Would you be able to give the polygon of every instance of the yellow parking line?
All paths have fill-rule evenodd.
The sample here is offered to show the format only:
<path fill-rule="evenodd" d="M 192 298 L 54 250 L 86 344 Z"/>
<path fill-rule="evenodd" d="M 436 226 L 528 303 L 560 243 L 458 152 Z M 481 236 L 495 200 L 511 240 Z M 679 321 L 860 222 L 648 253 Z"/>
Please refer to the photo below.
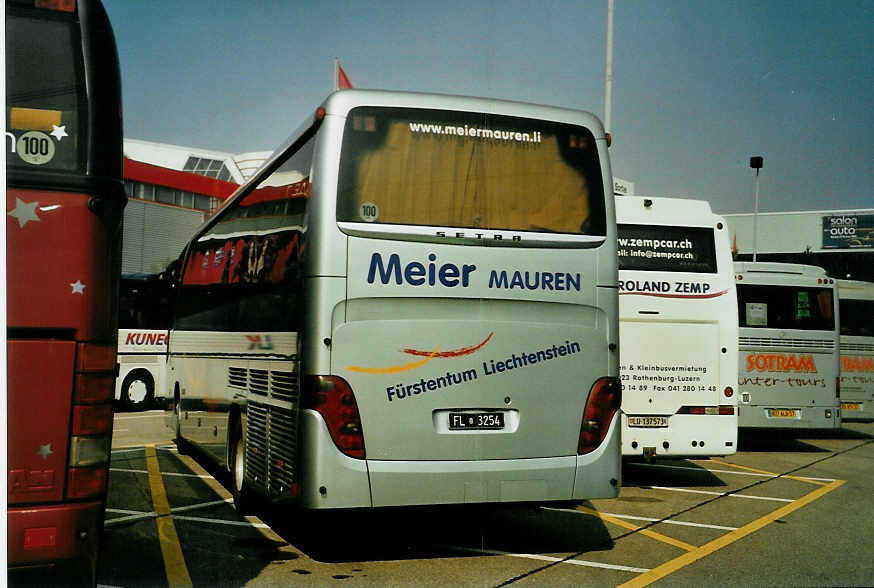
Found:
<path fill-rule="evenodd" d="M 638 526 L 589 508 L 580 506 L 577 510 L 597 517 L 606 522 L 634 531 L 651 538 L 671 545 L 687 551 L 692 551 L 698 548 L 695 546 L 648 529 L 642 529 Z"/>
<path fill-rule="evenodd" d="M 158 463 L 155 445 L 146 445 L 146 457 L 148 473 L 154 511 L 157 515 L 156 524 L 168 582 L 170 587 L 191 587 L 192 583 L 171 514 L 169 503 Z"/>
<path fill-rule="evenodd" d="M 757 473 L 771 475 L 777 477 L 780 475 L 775 473 L 750 467 L 723 461 L 715 458 L 709 459 L 714 463 L 738 469 Z M 823 482 L 818 480 L 814 480 L 802 477 L 790 476 L 781 476 L 785 479 L 789 479 L 808 483 L 816 485 L 825 486 L 829 482 Z"/>
<path fill-rule="evenodd" d="M 691 551 L 650 570 L 621 585 L 622 588 L 636 588 L 646 586 L 657 580 L 661 579 L 694 562 L 750 534 L 795 511 L 841 486 L 847 481 L 836 480 L 826 485 L 818 488 L 791 503 L 772 512 L 734 531 L 728 533 Z"/>

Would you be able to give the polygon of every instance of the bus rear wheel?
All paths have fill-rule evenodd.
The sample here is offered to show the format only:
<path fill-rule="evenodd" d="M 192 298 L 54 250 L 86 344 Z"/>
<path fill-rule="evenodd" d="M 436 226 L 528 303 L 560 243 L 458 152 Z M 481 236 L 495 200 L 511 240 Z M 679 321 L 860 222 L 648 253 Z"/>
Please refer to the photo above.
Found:
<path fill-rule="evenodd" d="M 245 480 L 245 465 L 246 461 L 245 450 L 245 444 L 240 423 L 238 422 L 234 428 L 234 433 L 230 453 L 230 467 L 232 491 L 235 508 L 241 515 L 250 513 L 252 509 L 252 494 Z"/>
<path fill-rule="evenodd" d="M 122 403 L 127 410 L 136 411 L 140 411 L 144 410 L 150 406 L 153 400 L 154 394 L 154 382 L 150 373 L 146 370 L 134 370 L 128 374 L 123 381 L 120 394 Z"/>

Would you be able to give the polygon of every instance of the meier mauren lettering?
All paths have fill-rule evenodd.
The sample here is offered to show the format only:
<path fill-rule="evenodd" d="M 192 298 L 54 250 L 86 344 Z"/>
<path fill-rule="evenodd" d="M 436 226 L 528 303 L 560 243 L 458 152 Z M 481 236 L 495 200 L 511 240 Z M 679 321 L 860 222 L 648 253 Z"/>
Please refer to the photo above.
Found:
<path fill-rule="evenodd" d="M 491 270 L 488 287 L 501 289 L 544 290 L 569 291 L 569 290 L 580 291 L 581 278 L 579 273 L 543 272 L 514 271 L 509 277 L 506 270 L 499 271 Z"/>
<path fill-rule="evenodd" d="M 397 285 L 405 283 L 414 286 L 424 285 L 435 286 L 438 280 L 440 284 L 446 287 L 453 287 L 457 286 L 468 287 L 470 280 L 470 274 L 476 270 L 476 266 L 464 264 L 460 267 L 451 263 L 445 263 L 438 267 L 436 254 L 432 253 L 428 255 L 428 261 L 427 265 L 417 261 L 408 262 L 401 270 L 401 262 L 398 253 L 393 253 L 389 256 L 388 263 L 384 265 L 382 257 L 379 253 L 373 253 L 368 273 L 367 282 L 371 285 L 377 278 L 377 273 L 382 284 L 388 284 L 392 277 Z"/>
<path fill-rule="evenodd" d="M 390 253 L 386 260 L 381 253 L 375 252 L 371 256 L 366 279 L 367 284 L 420 286 L 453 288 L 457 287 L 468 288 L 474 281 L 477 265 L 438 261 L 437 253 L 429 253 L 426 261 L 412 260 L 404 263 L 398 253 Z M 489 272 L 488 288 L 492 289 L 515 290 L 581 291 L 581 274 L 577 272 L 493 270 Z"/>

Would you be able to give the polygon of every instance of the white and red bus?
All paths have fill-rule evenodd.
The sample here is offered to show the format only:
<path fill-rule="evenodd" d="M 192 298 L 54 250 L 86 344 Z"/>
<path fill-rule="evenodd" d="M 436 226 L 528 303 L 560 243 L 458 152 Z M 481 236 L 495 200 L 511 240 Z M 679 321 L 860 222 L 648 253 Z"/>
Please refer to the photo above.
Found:
<path fill-rule="evenodd" d="M 726 222 L 712 211 L 708 202 L 697 199 L 616 197 L 619 272 L 620 326 L 620 370 L 623 386 L 622 413 L 622 455 L 650 458 L 654 457 L 721 456 L 735 453 L 738 426 L 736 385 L 738 322 L 731 251 Z"/>
<path fill-rule="evenodd" d="M 839 280 L 840 336 L 841 378 L 840 384 L 842 419 L 847 421 L 856 420 L 874 420 L 874 283 L 855 280 Z"/>
<path fill-rule="evenodd" d="M 738 386 L 740 394 L 738 424 L 740 428 L 812 429 L 832 430 L 841 427 L 839 348 L 839 316 L 836 280 L 828 277 L 825 270 L 819 267 L 795 264 L 767 262 L 735 262 L 739 326 Z"/>
<path fill-rule="evenodd" d="M 98 0 L 6 2 L 6 200 L 7 378 L 8 466 L 7 555 L 11 575 L 49 569 L 61 573 L 59 584 L 94 584 L 105 506 L 113 419 L 112 402 L 116 360 L 117 293 L 120 265 L 122 213 L 126 201 L 122 178 L 122 131 L 120 76 L 115 42 L 106 13 Z"/>
<path fill-rule="evenodd" d="M 121 407 L 127 410 L 136 411 L 162 406 L 166 395 L 166 376 L 168 329 L 171 318 L 169 310 L 172 306 L 170 283 L 164 274 L 134 275 L 122 275 L 121 283 L 119 323 L 117 351 L 119 368 L 115 389 L 115 398 Z"/>

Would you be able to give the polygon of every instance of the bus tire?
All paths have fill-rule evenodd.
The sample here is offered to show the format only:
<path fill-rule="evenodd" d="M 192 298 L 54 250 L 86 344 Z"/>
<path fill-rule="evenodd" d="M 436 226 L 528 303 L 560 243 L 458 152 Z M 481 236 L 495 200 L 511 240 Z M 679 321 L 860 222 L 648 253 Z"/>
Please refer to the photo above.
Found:
<path fill-rule="evenodd" d="M 125 409 L 132 411 L 141 411 L 146 409 L 152 405 L 154 397 L 154 382 L 151 374 L 148 370 L 140 369 L 136 369 L 127 374 L 123 381 L 120 394 L 122 403 Z"/>
<path fill-rule="evenodd" d="M 252 508 L 252 491 L 248 487 L 245 480 L 245 443 L 243 437 L 241 423 L 238 421 L 234 426 L 230 452 L 231 487 L 235 508 L 240 515 L 250 514 Z"/>

